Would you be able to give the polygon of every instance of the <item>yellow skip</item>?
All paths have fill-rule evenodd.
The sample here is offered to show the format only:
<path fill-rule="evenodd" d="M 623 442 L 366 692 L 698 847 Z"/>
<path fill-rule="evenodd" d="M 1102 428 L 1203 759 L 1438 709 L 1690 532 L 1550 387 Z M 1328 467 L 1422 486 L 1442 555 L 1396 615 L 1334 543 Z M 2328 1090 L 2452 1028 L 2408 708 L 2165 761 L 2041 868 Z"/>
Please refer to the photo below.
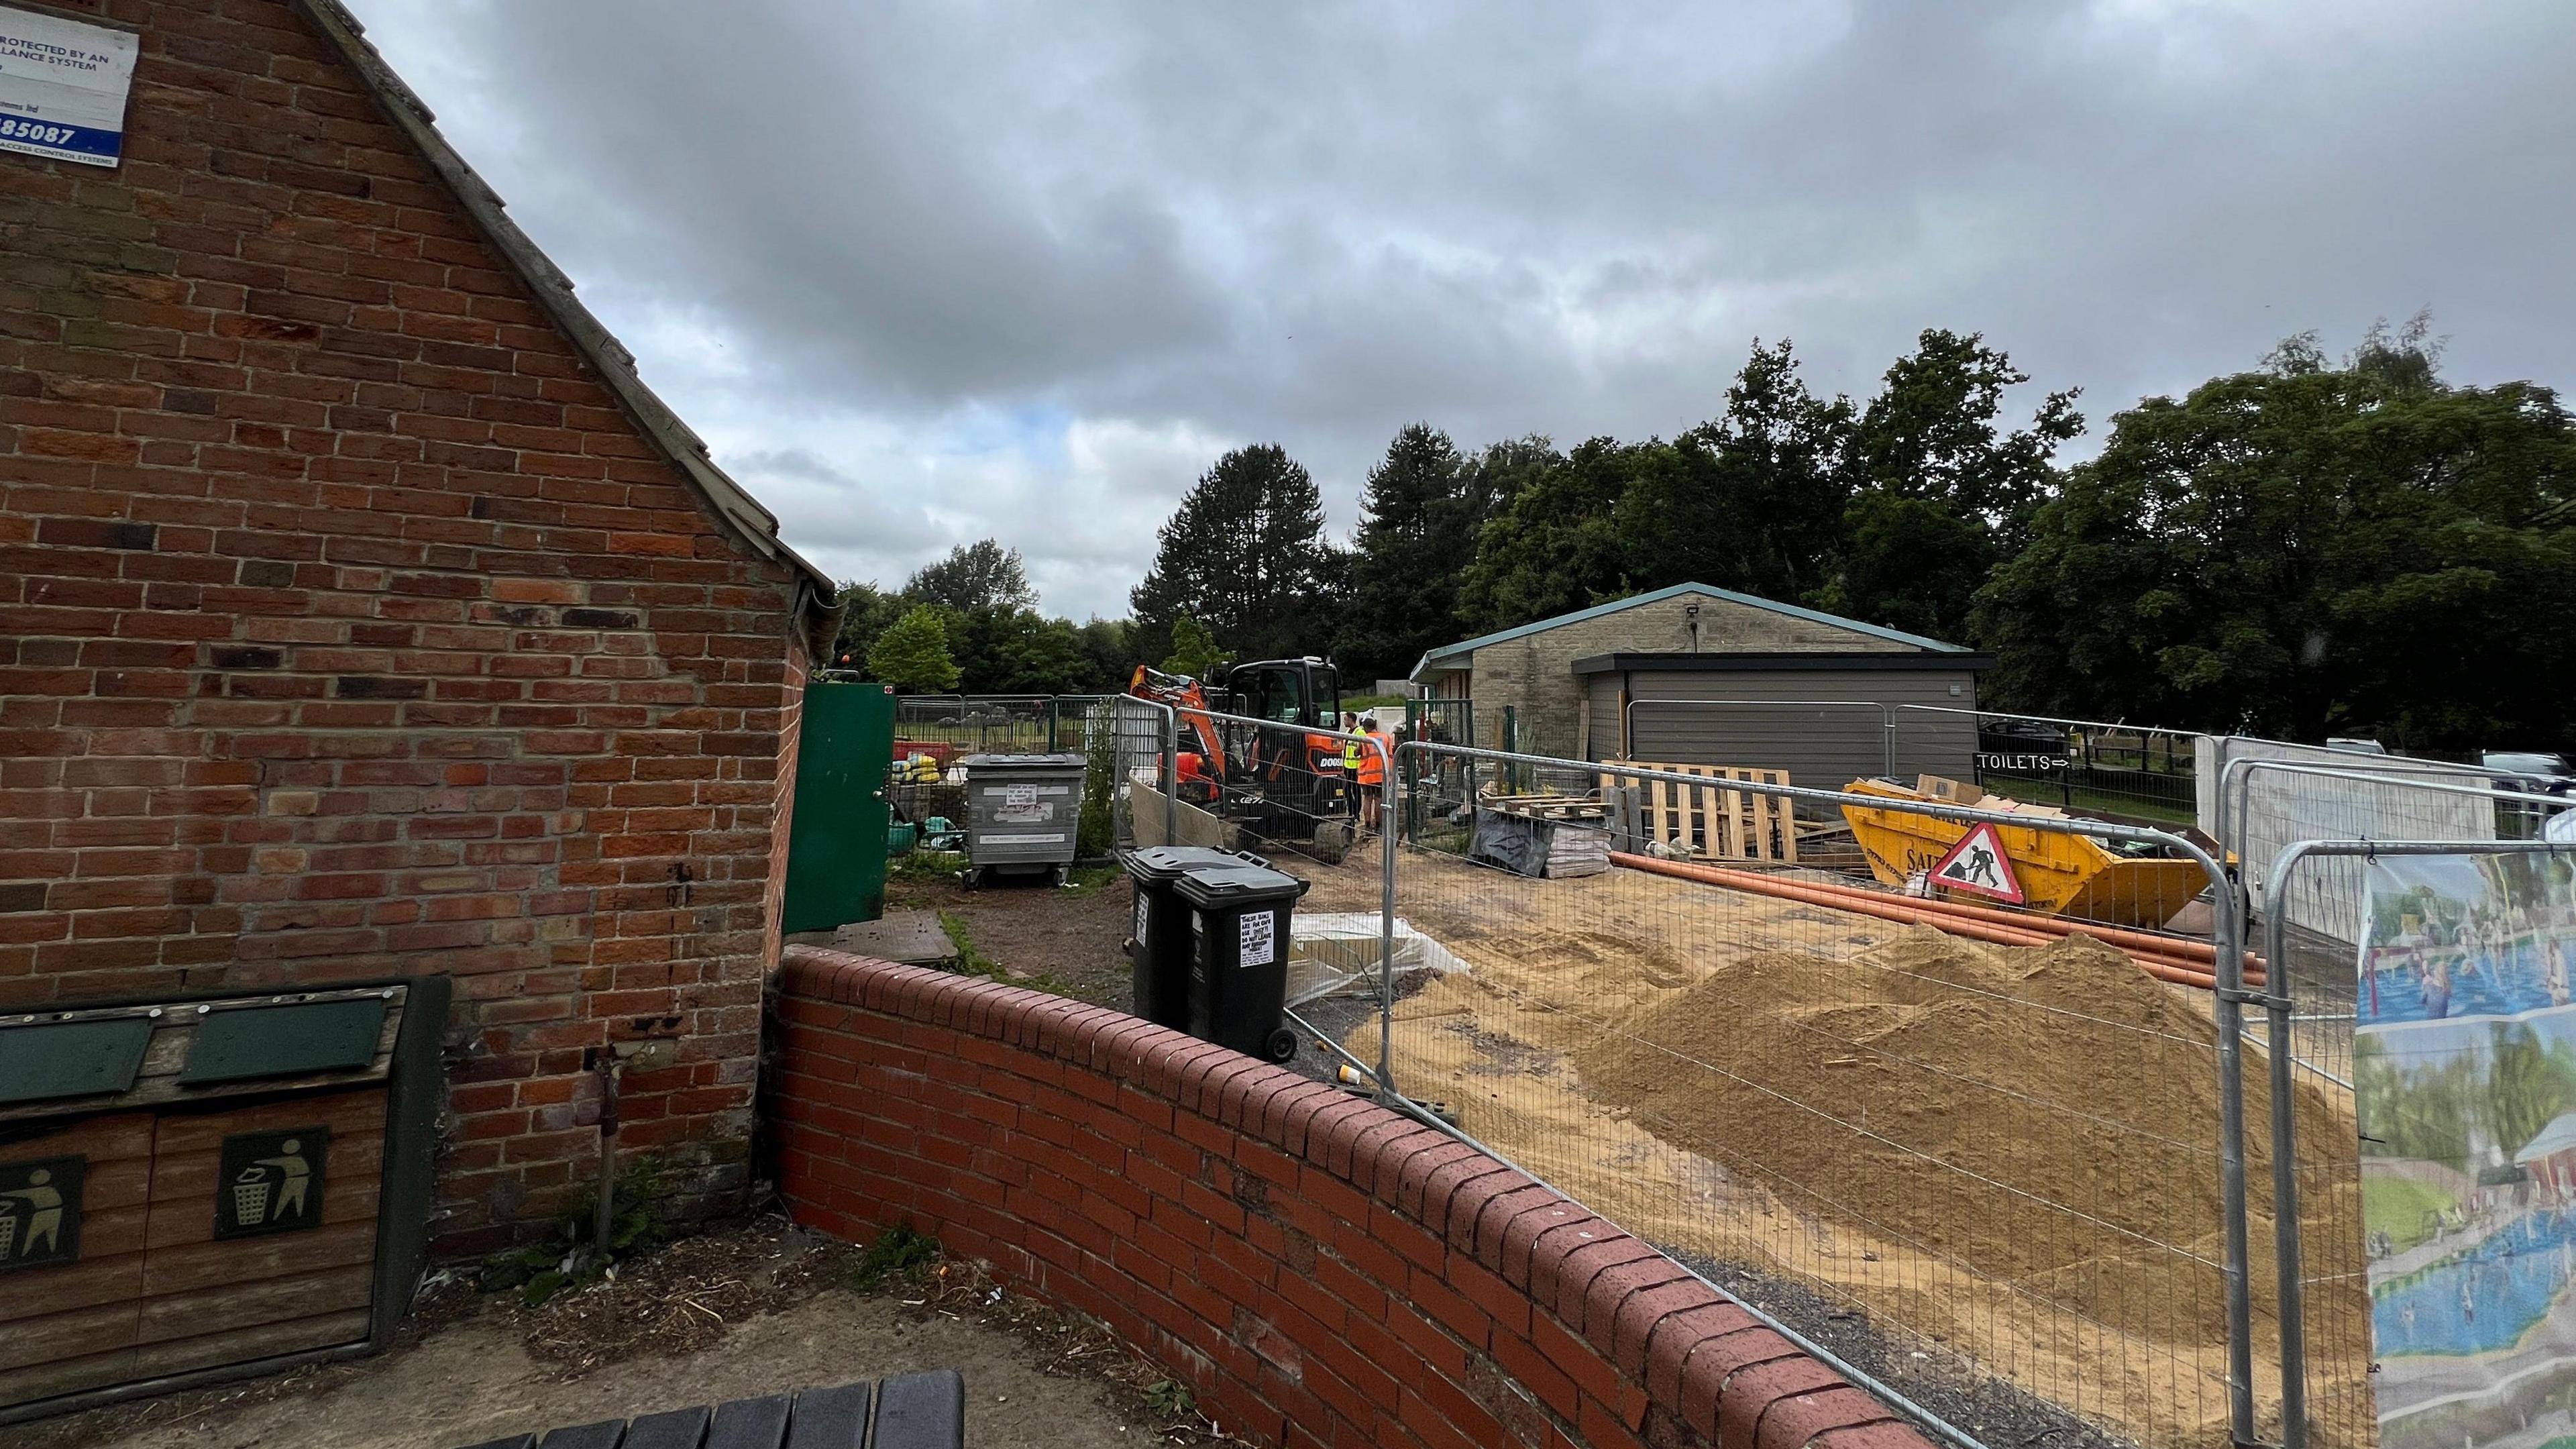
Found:
<path fill-rule="evenodd" d="M 2111 925 L 2158 928 L 2198 896 L 2208 883 L 2205 870 L 2195 861 L 2151 854 L 2127 855 L 2088 836 L 1998 823 L 1989 831 L 2007 861 L 1992 877 L 2014 885 L 2028 908 Z M 1846 805 L 1842 811 L 1877 880 L 1900 888 L 1915 874 L 1929 876 L 1977 827 L 1896 808 L 1880 809 Z M 1932 801 L 1935 795 L 1882 780 L 1866 779 L 1847 784 L 1845 792 L 1902 801 Z M 1943 801 L 2014 813 L 2062 818 L 2059 812 L 1990 796 L 1983 799 Z M 2005 902 L 1998 893 L 1941 887 L 1944 897 L 1991 904 Z"/>

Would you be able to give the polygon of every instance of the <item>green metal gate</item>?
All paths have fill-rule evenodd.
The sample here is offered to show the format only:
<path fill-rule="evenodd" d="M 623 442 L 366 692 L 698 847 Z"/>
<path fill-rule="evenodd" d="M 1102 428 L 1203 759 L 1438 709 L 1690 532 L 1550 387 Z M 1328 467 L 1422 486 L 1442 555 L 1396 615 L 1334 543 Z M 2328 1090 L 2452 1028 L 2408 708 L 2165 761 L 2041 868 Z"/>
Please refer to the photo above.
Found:
<path fill-rule="evenodd" d="M 829 929 L 852 922 L 876 919 L 883 911 L 890 815 L 885 792 L 892 756 L 896 698 L 884 684 L 811 682 L 805 689 L 783 914 L 785 932 Z"/>

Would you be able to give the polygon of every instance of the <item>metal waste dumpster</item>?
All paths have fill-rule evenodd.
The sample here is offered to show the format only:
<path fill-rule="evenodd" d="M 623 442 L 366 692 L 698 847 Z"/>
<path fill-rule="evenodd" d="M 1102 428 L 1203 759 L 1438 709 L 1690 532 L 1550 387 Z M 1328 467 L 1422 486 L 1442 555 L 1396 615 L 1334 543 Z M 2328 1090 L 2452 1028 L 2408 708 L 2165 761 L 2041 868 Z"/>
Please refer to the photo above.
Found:
<path fill-rule="evenodd" d="M 434 977 L 259 995 L 183 996 L 0 1015 L 0 1345 L 0 1424 L 386 1346 L 411 1297 L 425 1250 L 440 1091 L 439 1048 L 451 983 Z"/>
<path fill-rule="evenodd" d="M 1173 892 L 1188 909 L 1192 944 L 1189 973 L 1188 1028 L 1191 1035 L 1278 1063 L 1292 1059 L 1298 1047 L 1297 1035 L 1283 1024 L 1286 972 L 1294 904 L 1308 883 L 1266 866 L 1237 860 L 1190 867 L 1173 883 Z"/>
<path fill-rule="evenodd" d="M 1059 885 L 1066 881 L 1075 853 L 1086 761 L 1082 754 L 977 754 L 962 760 L 967 801 L 967 886 L 976 888 L 996 872 L 1047 872 Z"/>

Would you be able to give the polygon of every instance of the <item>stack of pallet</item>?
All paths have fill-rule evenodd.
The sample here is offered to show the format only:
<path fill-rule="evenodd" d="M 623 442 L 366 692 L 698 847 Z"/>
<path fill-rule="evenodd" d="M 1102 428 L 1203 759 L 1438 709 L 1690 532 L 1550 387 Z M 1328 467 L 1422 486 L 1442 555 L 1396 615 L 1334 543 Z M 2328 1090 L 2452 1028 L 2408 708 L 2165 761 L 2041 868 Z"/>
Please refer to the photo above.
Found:
<path fill-rule="evenodd" d="M 1726 786 L 1752 784 L 1786 787 L 1791 783 L 1786 772 L 1777 770 L 1635 761 L 1606 761 L 1611 765 L 1695 777 L 1694 782 L 1601 775 L 1600 786 L 1605 797 L 1618 790 L 1634 799 L 1636 850 L 1653 854 L 1717 858 L 1771 865 L 1799 864 L 1797 824 L 1789 801 L 1778 796 Z"/>

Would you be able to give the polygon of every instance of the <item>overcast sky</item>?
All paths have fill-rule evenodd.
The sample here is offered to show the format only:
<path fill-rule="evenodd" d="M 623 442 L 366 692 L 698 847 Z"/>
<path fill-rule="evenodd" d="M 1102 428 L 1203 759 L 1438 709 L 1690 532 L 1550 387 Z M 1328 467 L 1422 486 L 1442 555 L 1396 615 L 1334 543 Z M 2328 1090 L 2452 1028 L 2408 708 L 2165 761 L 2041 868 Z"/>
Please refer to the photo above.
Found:
<path fill-rule="evenodd" d="M 833 574 L 896 583 L 917 564 L 987 534 L 1025 551 L 1050 611 L 1119 615 L 1177 496 L 1226 447 L 1276 440 L 1317 473 L 1338 535 L 1353 524 L 1361 476 L 1397 426 L 1424 418 L 1471 446 L 1508 436 L 1671 435 L 1711 414 L 1754 337 L 1795 339 L 1818 386 L 1861 393 L 1923 327 L 1981 330 L 2047 387 L 2081 386 L 2094 447 L 2111 410 L 2252 363 L 2281 335 L 2314 327 L 2339 351 L 2375 318 L 2432 307 L 2455 380 L 2576 382 L 2576 3 L 2221 2 L 1665 4 L 829 3 L 825 0 L 349 0 L 383 51 L 725 466 L 781 515 L 789 539 Z"/>

